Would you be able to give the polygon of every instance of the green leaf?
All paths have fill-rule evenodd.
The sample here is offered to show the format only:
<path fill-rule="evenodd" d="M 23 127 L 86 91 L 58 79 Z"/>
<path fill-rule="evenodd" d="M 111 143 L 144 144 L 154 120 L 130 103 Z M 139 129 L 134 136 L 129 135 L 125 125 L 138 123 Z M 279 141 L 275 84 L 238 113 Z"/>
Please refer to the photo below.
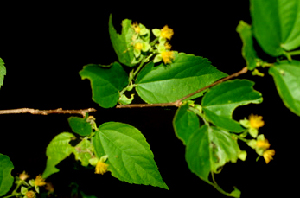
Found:
<path fill-rule="evenodd" d="M 134 29 L 131 26 L 131 20 L 127 19 L 123 20 L 122 25 L 122 31 L 121 35 L 119 35 L 113 26 L 112 21 L 112 15 L 110 15 L 109 22 L 109 32 L 112 44 L 113 47 L 118 56 L 118 60 L 125 65 L 130 67 L 134 67 L 136 64 L 131 63 L 134 59 L 133 46 L 131 45 L 132 41 L 132 37 L 135 33 Z"/>
<path fill-rule="evenodd" d="M 210 120 L 213 124 L 229 131 L 240 132 L 244 130 L 238 122 L 232 119 L 232 115 L 233 111 L 237 106 L 242 105 L 250 104 L 251 103 L 258 104 L 262 102 L 262 98 L 260 93 L 254 90 L 253 89 L 254 82 L 247 80 L 234 80 L 230 81 L 226 81 L 216 86 L 211 88 L 205 95 L 202 99 L 202 104 L 203 110 L 208 120 Z"/>
<path fill-rule="evenodd" d="M 192 134 L 197 130 L 200 128 L 200 124 L 199 119 L 195 113 L 191 111 L 188 110 L 189 106 L 187 104 L 179 107 L 174 118 L 173 123 L 173 124 L 175 131 L 177 137 L 182 140 L 183 144 L 186 145 L 191 134 Z"/>
<path fill-rule="evenodd" d="M 275 64 L 275 67 L 270 67 L 269 72 L 272 76 L 275 82 L 275 84 L 278 90 L 278 92 L 283 101 L 285 106 L 287 107 L 293 112 L 300 116 L 300 82 L 299 78 L 300 74 L 300 62 L 298 61 L 283 61 Z"/>
<path fill-rule="evenodd" d="M 88 79 L 92 82 L 91 83 L 93 94 L 93 100 L 102 107 L 107 108 L 112 107 L 117 104 L 119 97 L 119 92 L 127 85 L 128 81 L 128 77 L 122 66 L 118 62 L 114 62 L 111 67 L 107 68 L 108 67 L 102 67 L 99 65 L 92 64 L 86 65 L 80 72 L 81 80 Z"/>
<path fill-rule="evenodd" d="M 89 161 L 92 157 L 93 151 L 93 147 L 90 141 L 86 139 L 83 139 L 80 143 L 75 146 L 73 152 L 74 155 L 76 160 L 80 160 L 82 166 L 87 166 L 89 163 Z"/>
<path fill-rule="evenodd" d="M 41 177 L 45 179 L 49 176 L 57 172 L 59 172 L 59 169 L 55 168 L 55 166 L 72 153 L 73 149 L 74 149 L 69 143 L 69 142 L 74 135 L 68 132 L 62 132 L 53 139 L 48 145 L 47 149 L 46 154 L 48 157 L 46 169 L 44 171 Z"/>
<path fill-rule="evenodd" d="M 246 61 L 247 68 L 250 70 L 253 70 L 256 66 L 257 59 L 258 60 L 260 60 L 256 52 L 253 47 L 252 40 L 252 29 L 250 25 L 243 21 L 240 21 L 238 26 L 236 30 L 239 34 L 242 41 L 243 42 L 242 53 L 243 56 Z"/>
<path fill-rule="evenodd" d="M 174 62 L 171 63 L 166 66 L 162 63 L 156 67 L 153 62 L 148 63 L 137 76 L 136 87 L 137 92 L 139 95 L 145 102 L 150 104 L 175 102 L 177 99 L 181 99 L 187 95 L 196 91 L 203 87 L 208 85 L 221 78 L 226 76 L 226 74 L 221 72 L 211 65 L 209 61 L 203 57 L 197 56 L 190 54 L 179 53 L 175 58 Z M 201 92 L 189 98 L 190 99 L 200 97 L 203 93 Z"/>
<path fill-rule="evenodd" d="M 91 124 L 86 122 L 86 118 L 73 117 L 69 117 L 71 118 L 68 118 L 68 122 L 73 131 L 74 132 L 82 136 L 87 136 L 91 134 L 93 130 Z"/>
<path fill-rule="evenodd" d="M 156 165 L 152 151 L 150 149 L 150 145 L 146 142 L 145 138 L 139 130 L 134 127 L 130 125 L 125 124 L 116 122 L 108 122 L 99 126 L 99 131 L 94 135 L 93 142 L 94 148 L 98 157 L 106 155 L 108 156 L 107 162 L 105 163 L 109 164 L 108 170 L 112 172 L 112 176 L 116 177 L 121 181 L 138 184 L 150 185 L 154 186 L 168 189 L 167 185 L 164 183 Z"/>
<path fill-rule="evenodd" d="M 0 89 L 3 84 L 4 76 L 5 74 L 6 76 L 6 69 L 4 65 L 3 59 L 0 58 Z"/>
<path fill-rule="evenodd" d="M 6 194 L 9 191 L 12 186 L 14 181 L 14 177 L 11 176 L 11 170 L 14 169 L 14 165 L 13 164 L 10 160 L 9 156 L 4 155 L 0 153 L 0 196 L 2 196 Z"/>
<path fill-rule="evenodd" d="M 235 139 L 232 138 L 230 134 L 226 131 L 218 130 L 214 128 L 204 125 L 198 130 L 193 133 L 189 139 L 186 150 L 186 159 L 189 168 L 192 172 L 198 176 L 204 181 L 212 185 L 218 189 L 221 193 L 232 196 L 239 196 L 236 189 L 232 194 L 229 194 L 224 191 L 214 182 L 209 181 L 209 174 L 219 173 L 218 169 L 224 165 L 228 162 L 236 163 L 238 157 L 239 151 L 239 147 Z"/>
<path fill-rule="evenodd" d="M 253 25 L 253 33 L 258 42 L 265 52 L 271 55 L 276 56 L 284 54 L 284 50 L 291 50 L 300 47 L 300 0 L 272 0 L 274 1 L 266 0 L 251 0 L 251 10 Z"/>

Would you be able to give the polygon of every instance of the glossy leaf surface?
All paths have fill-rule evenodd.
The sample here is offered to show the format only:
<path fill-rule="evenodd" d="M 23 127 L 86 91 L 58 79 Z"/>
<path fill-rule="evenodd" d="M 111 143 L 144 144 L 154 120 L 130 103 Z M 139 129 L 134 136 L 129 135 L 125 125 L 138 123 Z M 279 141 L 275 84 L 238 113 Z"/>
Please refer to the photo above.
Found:
<path fill-rule="evenodd" d="M 105 163 L 109 164 L 108 170 L 112 172 L 112 176 L 116 177 L 121 181 L 138 184 L 150 185 L 154 186 L 168 189 L 167 185 L 164 183 L 155 163 L 153 154 L 148 143 L 146 142 L 145 138 L 140 131 L 139 131 L 134 127 L 130 125 L 125 124 L 116 122 L 109 122 L 99 126 L 99 131 L 95 135 L 93 139 L 93 143 L 96 153 L 99 158 L 104 155 L 108 156 L 107 162 Z"/>
<path fill-rule="evenodd" d="M 272 0 L 274 1 L 266 0 L 251 0 L 251 11 L 253 26 L 253 33 L 258 42 L 265 52 L 273 56 L 284 54 L 284 51 L 288 51 L 300 47 L 300 0 Z"/>
<path fill-rule="evenodd" d="M 179 53 L 176 57 L 174 61 L 168 65 L 161 64 L 157 66 L 152 62 L 148 63 L 142 70 L 139 74 L 137 78 L 136 84 L 137 84 L 136 90 L 139 95 L 145 102 L 149 104 L 174 102 L 178 99 L 180 99 L 189 94 L 194 92 L 203 87 L 208 85 L 221 78 L 227 76 L 225 73 L 223 73 L 211 65 L 211 63 L 206 59 L 202 57 L 189 54 Z M 199 93 L 188 99 L 200 97 L 203 93 Z"/>

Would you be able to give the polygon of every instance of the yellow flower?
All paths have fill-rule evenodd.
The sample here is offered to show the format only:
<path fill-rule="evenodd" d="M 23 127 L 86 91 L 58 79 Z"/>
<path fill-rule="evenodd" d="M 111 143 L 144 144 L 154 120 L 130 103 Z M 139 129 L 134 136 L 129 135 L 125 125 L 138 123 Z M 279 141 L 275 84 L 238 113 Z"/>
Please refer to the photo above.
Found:
<path fill-rule="evenodd" d="M 35 192 L 34 192 L 30 190 L 31 191 L 28 191 L 25 195 L 29 198 L 35 198 Z"/>
<path fill-rule="evenodd" d="M 168 25 L 165 25 L 161 31 L 161 35 L 162 37 L 167 39 L 171 39 L 171 38 L 174 33 L 173 29 L 169 29 Z"/>
<path fill-rule="evenodd" d="M 270 145 L 267 139 L 263 139 L 265 140 L 258 140 L 256 144 L 257 144 L 258 147 L 263 149 L 267 149 L 271 146 Z"/>
<path fill-rule="evenodd" d="M 171 51 L 166 51 L 162 52 L 162 54 L 163 61 L 166 65 L 166 63 L 170 63 L 172 58 L 173 60 L 175 57 L 174 58 L 174 53 Z"/>
<path fill-rule="evenodd" d="M 166 49 L 170 49 L 171 47 L 171 46 L 167 41 L 164 45 L 164 46 Z"/>
<path fill-rule="evenodd" d="M 99 174 L 103 175 L 107 170 L 108 164 L 104 163 L 99 161 L 96 166 L 95 170 L 95 174 Z"/>
<path fill-rule="evenodd" d="M 140 30 L 141 30 L 137 23 L 138 22 L 134 22 L 132 25 L 133 30 L 134 29 L 137 34 L 139 34 Z"/>
<path fill-rule="evenodd" d="M 265 163 L 269 163 L 273 158 L 271 157 L 275 155 L 275 150 L 267 150 L 263 153 L 263 157 L 265 158 Z"/>
<path fill-rule="evenodd" d="M 134 47 L 139 50 L 141 50 L 143 47 L 143 43 L 137 42 Z"/>
<path fill-rule="evenodd" d="M 264 122 L 262 119 L 262 116 L 252 115 L 250 115 L 249 118 L 251 128 L 260 129 L 258 128 L 264 126 L 265 123 Z"/>
<path fill-rule="evenodd" d="M 46 183 L 42 177 L 40 176 L 36 176 L 35 181 L 35 186 L 42 186 L 46 185 Z"/>
<path fill-rule="evenodd" d="M 28 175 L 26 175 L 28 174 L 24 171 L 23 170 L 22 174 L 19 175 L 19 178 L 24 181 L 30 176 Z"/>

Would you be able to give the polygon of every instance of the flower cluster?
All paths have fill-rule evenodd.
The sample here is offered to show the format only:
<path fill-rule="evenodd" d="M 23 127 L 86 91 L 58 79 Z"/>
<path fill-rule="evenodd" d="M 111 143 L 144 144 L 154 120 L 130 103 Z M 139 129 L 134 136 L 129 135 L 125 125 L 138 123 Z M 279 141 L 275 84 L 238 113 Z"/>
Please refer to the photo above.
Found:
<path fill-rule="evenodd" d="M 263 134 L 260 134 L 255 141 L 254 139 L 253 139 L 249 141 L 248 142 L 247 144 L 258 153 L 259 156 L 263 156 L 265 160 L 265 163 L 269 163 L 273 158 L 271 157 L 275 155 L 275 150 L 269 150 L 270 146 L 270 145 L 267 139 L 266 140 Z"/>
<path fill-rule="evenodd" d="M 177 52 L 176 51 L 172 51 L 170 50 L 171 46 L 166 40 L 170 40 L 174 33 L 174 31 L 167 26 L 167 25 L 162 28 L 164 29 L 153 29 L 152 32 L 156 37 L 156 39 L 152 42 L 150 42 L 150 30 L 145 28 L 144 24 L 138 23 L 133 23 L 131 27 L 133 30 L 133 34 L 131 38 L 131 46 L 133 47 L 134 59 L 132 62 L 133 64 L 137 63 L 141 61 L 147 56 L 149 55 L 149 57 L 153 55 L 156 55 L 153 61 L 154 62 L 158 62 L 163 61 L 165 65 L 166 64 L 171 63 L 175 58 Z"/>
<path fill-rule="evenodd" d="M 135 58 L 133 61 L 133 63 L 137 63 L 141 61 L 144 57 L 144 53 L 143 55 L 142 52 L 145 53 L 149 51 L 150 49 L 150 30 L 145 28 L 145 27 L 143 24 L 139 23 L 140 24 L 134 23 L 131 26 L 134 31 L 134 33 L 131 38 L 132 43 L 131 44 L 133 47 L 133 51 Z"/>
<path fill-rule="evenodd" d="M 253 137 L 257 139 L 254 139 L 247 141 L 247 143 L 250 147 L 256 151 L 259 156 L 263 156 L 265 160 L 265 163 L 269 163 L 273 158 L 271 157 L 275 155 L 275 150 L 269 150 L 269 149 L 271 145 L 270 144 L 263 134 L 258 135 L 258 131 L 260 127 L 264 126 L 265 122 L 262 120 L 262 116 L 252 115 L 250 115 L 248 119 L 241 120 L 239 121 L 241 125 L 242 125 L 247 129 L 246 133 L 247 132 Z M 246 136 L 246 134 L 242 134 L 241 136 Z"/>
<path fill-rule="evenodd" d="M 171 46 L 167 41 L 168 40 L 170 40 L 174 33 L 175 32 L 166 25 L 161 30 L 157 29 L 153 29 L 152 31 L 154 35 L 158 38 L 159 44 L 156 44 L 157 53 L 158 53 L 155 58 L 154 61 L 155 62 L 163 61 L 164 63 L 165 64 L 170 63 L 175 59 L 176 51 L 172 51 L 170 50 Z"/>
<path fill-rule="evenodd" d="M 35 179 L 32 179 L 27 182 L 26 181 L 29 177 L 29 175 L 24 171 L 17 177 L 16 182 L 17 185 L 16 189 L 20 187 L 21 187 L 21 191 L 20 194 L 23 195 L 23 198 L 34 198 L 36 197 L 36 193 L 39 193 L 39 187 L 49 184 L 40 176 L 36 176 Z"/>

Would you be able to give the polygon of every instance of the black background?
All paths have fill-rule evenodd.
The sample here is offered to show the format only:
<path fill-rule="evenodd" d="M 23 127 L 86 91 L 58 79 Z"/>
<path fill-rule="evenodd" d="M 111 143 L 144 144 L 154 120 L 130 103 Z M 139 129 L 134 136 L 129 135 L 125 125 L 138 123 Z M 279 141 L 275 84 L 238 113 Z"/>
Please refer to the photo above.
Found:
<path fill-rule="evenodd" d="M 148 195 L 173 196 L 183 192 L 185 196 L 206 197 L 225 197 L 188 170 L 184 155 L 185 147 L 175 136 L 172 123 L 176 108 L 104 109 L 92 101 L 92 94 L 89 80 L 80 80 L 79 72 L 84 65 L 91 63 L 107 65 L 118 59 L 112 47 L 108 31 L 109 14 L 113 13 L 113 22 L 117 30 L 121 29 L 121 21 L 126 18 L 143 23 L 148 29 L 161 28 L 167 24 L 176 32 L 170 41 L 173 50 L 190 54 L 194 54 L 208 58 L 214 66 L 223 72 L 230 74 L 238 71 L 246 65 L 241 53 L 242 44 L 236 29 L 240 19 L 251 23 L 248 1 L 200 1 L 196 4 L 186 4 L 152 2 L 148 4 L 135 4 L 129 1 L 125 5 L 114 3 L 102 5 L 96 4 L 33 4 L 1 5 L 0 56 L 4 61 L 7 71 L 0 93 L 0 109 L 11 109 L 25 107 L 39 109 L 82 109 L 92 107 L 98 110 L 93 115 L 98 125 L 108 121 L 114 121 L 130 124 L 138 128 L 143 133 L 151 147 L 159 170 L 170 190 L 121 182 L 107 173 L 103 176 L 93 174 L 94 170 L 85 170 L 73 163 L 73 155 L 58 165 L 61 171 L 48 178 L 53 184 L 58 197 L 70 196 L 70 181 L 76 181 L 85 193 L 97 195 L 117 195 L 138 197 Z M 233 115 L 234 119 L 243 119 L 252 113 L 263 116 L 266 124 L 260 130 L 271 143 L 271 148 L 276 150 L 275 159 L 266 165 L 263 158 L 256 162 L 257 154 L 242 143 L 240 147 L 247 150 L 247 161 L 234 164 L 227 164 L 216 178 L 217 182 L 229 192 L 232 186 L 237 186 L 242 192 L 242 197 L 263 197 L 275 195 L 281 191 L 288 195 L 294 187 L 290 186 L 295 175 L 297 155 L 298 117 L 287 109 L 279 97 L 273 81 L 266 69 L 261 69 L 267 74 L 263 78 L 249 74 L 240 75 L 239 79 L 247 79 L 255 81 L 255 89 L 263 94 L 264 100 L 261 104 L 237 107 Z M 54 136 L 64 131 L 71 131 L 66 119 L 71 115 L 53 114 L 48 116 L 25 114 L 12 114 L 10 115 L 0 115 L 1 125 L 1 153 L 9 156 L 15 167 L 12 173 L 16 175 L 25 170 L 33 177 L 42 173 L 46 165 L 46 147 Z M 141 103 L 139 99 L 132 103 Z"/>

